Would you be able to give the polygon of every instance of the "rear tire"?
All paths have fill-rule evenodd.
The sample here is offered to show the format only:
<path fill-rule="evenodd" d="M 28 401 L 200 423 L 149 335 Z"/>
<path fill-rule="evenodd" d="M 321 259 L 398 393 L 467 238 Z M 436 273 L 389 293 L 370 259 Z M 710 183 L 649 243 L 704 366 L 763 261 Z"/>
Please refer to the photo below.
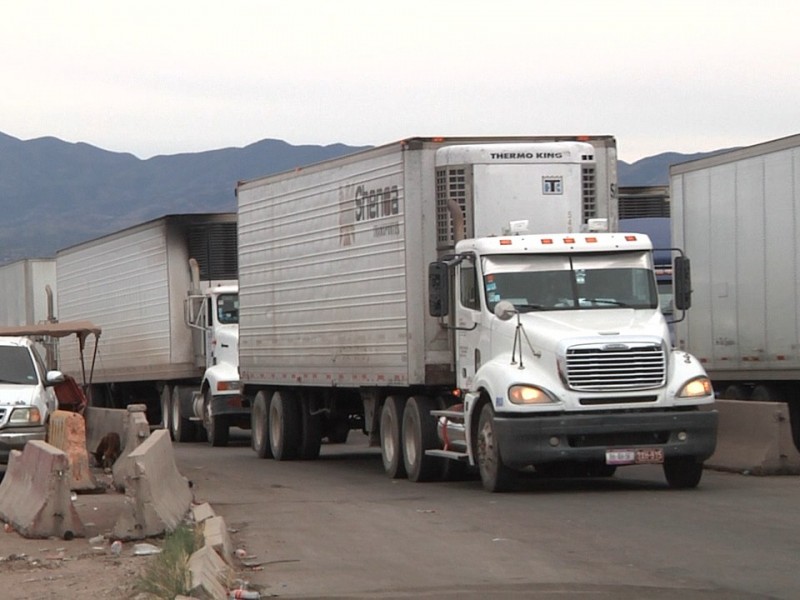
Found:
<path fill-rule="evenodd" d="M 171 401 L 170 422 L 173 441 L 184 443 L 194 441 L 195 437 L 195 424 L 187 418 L 181 416 L 181 394 L 186 392 L 182 392 L 181 387 L 177 385 L 172 388 Z"/>
<path fill-rule="evenodd" d="M 394 396 L 390 396 L 385 399 L 381 412 L 380 429 L 381 452 L 384 469 L 387 475 L 392 478 L 402 478 L 406 476 L 401 439 L 401 417 L 404 400 Z"/>
<path fill-rule="evenodd" d="M 754 401 L 773 402 L 786 402 L 786 397 L 781 388 L 775 385 L 769 384 L 759 384 L 754 388 L 750 399 Z"/>
<path fill-rule="evenodd" d="M 417 396 L 409 399 L 403 412 L 402 433 L 404 464 L 409 480 L 416 482 L 422 482 L 434 480 L 442 476 L 442 458 L 425 455 L 425 451 L 438 447 L 438 438 L 436 428 L 436 418 L 429 413 L 437 408 L 436 402 L 430 398 Z"/>
<path fill-rule="evenodd" d="M 322 435 L 322 423 L 320 414 L 312 414 L 316 409 L 316 404 L 312 398 L 305 395 L 301 398 L 302 424 L 302 430 L 299 457 L 306 460 L 314 460 L 318 458 L 320 454 Z"/>
<path fill-rule="evenodd" d="M 739 384 L 731 384 L 726 387 L 722 395 L 722 399 L 739 400 L 746 400 L 750 399 L 750 390 L 746 386 Z"/>
<path fill-rule="evenodd" d="M 703 462 L 697 462 L 693 457 L 675 457 L 671 458 L 666 458 L 663 467 L 664 472 L 667 482 L 672 489 L 689 489 L 697 487 L 702 477 L 703 471 Z"/>
<path fill-rule="evenodd" d="M 510 490 L 516 478 L 515 473 L 503 463 L 499 446 L 494 427 L 494 412 L 490 403 L 483 405 L 480 415 L 477 439 L 477 451 L 479 471 L 483 486 L 488 491 L 494 493 L 504 492 Z"/>
<path fill-rule="evenodd" d="M 274 392 L 270 401 L 269 416 L 269 442 L 274 459 L 279 461 L 292 460 L 298 457 L 302 433 L 301 428 L 301 417 L 298 399 L 293 393 L 284 390 Z"/>
<path fill-rule="evenodd" d="M 167 429 L 172 437 L 172 433 L 170 423 L 170 410 L 171 406 L 170 402 L 171 396 L 171 387 L 168 385 L 164 385 L 160 395 L 161 417 L 161 428 Z"/>
<path fill-rule="evenodd" d="M 259 458 L 272 458 L 271 447 L 269 441 L 268 408 L 268 401 L 266 392 L 262 390 L 257 393 L 255 397 L 252 409 L 251 426 L 251 446 Z"/>

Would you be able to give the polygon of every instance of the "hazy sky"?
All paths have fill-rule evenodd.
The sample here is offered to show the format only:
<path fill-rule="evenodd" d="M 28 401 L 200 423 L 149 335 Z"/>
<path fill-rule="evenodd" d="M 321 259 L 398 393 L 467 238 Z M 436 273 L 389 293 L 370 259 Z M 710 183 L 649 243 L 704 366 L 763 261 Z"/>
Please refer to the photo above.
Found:
<path fill-rule="evenodd" d="M 413 136 L 486 135 L 613 134 L 617 139 L 620 157 L 629 162 L 664 151 L 695 152 L 762 142 L 800 132 L 800 3 L 796 0 L 669 0 L 484 0 L 281 0 L 200 0 L 72 1 L 0 0 L 0 132 L 23 139 L 51 136 L 143 157 L 244 146 L 268 137 L 296 144 L 382 144 Z"/>

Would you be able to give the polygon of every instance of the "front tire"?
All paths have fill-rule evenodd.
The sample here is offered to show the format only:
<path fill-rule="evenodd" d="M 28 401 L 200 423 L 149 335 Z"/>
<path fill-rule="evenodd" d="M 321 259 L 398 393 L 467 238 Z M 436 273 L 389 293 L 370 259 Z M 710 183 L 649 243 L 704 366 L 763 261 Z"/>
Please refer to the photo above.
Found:
<path fill-rule="evenodd" d="M 484 489 L 493 493 L 505 492 L 510 489 L 515 479 L 515 473 L 503 463 L 499 446 L 494 427 L 494 412 L 491 405 L 487 403 L 483 407 L 480 414 L 477 439 L 477 451 L 479 471 Z"/>
<path fill-rule="evenodd" d="M 171 387 L 168 385 L 164 385 L 160 395 L 161 417 L 161 428 L 167 429 L 172 437 L 172 433 L 170 423 L 171 401 Z"/>
<path fill-rule="evenodd" d="M 435 401 L 427 397 L 412 397 L 408 401 L 403 412 L 402 433 L 403 444 L 404 466 L 410 480 L 416 482 L 430 481 L 441 477 L 442 471 L 442 459 L 426 455 L 426 450 L 433 449 L 438 446 L 438 438 L 436 430 L 436 419 L 429 413 L 437 408 Z"/>
<path fill-rule="evenodd" d="M 268 408 L 268 401 L 266 392 L 262 390 L 257 393 L 255 397 L 252 409 L 251 426 L 251 446 L 259 458 L 272 458 L 271 447 L 269 441 Z"/>
<path fill-rule="evenodd" d="M 390 396 L 385 399 L 381 412 L 380 429 L 381 452 L 384 470 L 393 479 L 402 478 L 406 476 L 404 461 L 402 453 L 401 430 L 401 417 L 404 400 L 394 396 Z"/>
<path fill-rule="evenodd" d="M 223 447 L 228 445 L 229 441 L 229 425 L 228 421 L 225 417 L 212 415 L 212 403 L 213 399 L 210 389 L 207 389 L 204 394 L 204 424 L 207 434 L 208 442 L 215 447 Z"/>
<path fill-rule="evenodd" d="M 182 392 L 181 387 L 177 385 L 172 388 L 171 400 L 170 423 L 173 440 L 180 443 L 192 442 L 195 438 L 195 424 L 181 414 L 181 394 L 187 392 Z M 191 393 L 190 389 L 187 393 Z"/>
<path fill-rule="evenodd" d="M 691 457 L 673 457 L 671 458 L 666 458 L 663 467 L 666 480 L 670 487 L 674 489 L 689 489 L 697 487 L 702 477 L 703 471 L 703 463 L 697 461 Z"/>
<path fill-rule="evenodd" d="M 298 399 L 290 391 L 274 391 L 270 402 L 269 415 L 269 442 L 274 459 L 279 461 L 292 460 L 298 457 L 302 433 L 301 428 L 301 417 Z"/>

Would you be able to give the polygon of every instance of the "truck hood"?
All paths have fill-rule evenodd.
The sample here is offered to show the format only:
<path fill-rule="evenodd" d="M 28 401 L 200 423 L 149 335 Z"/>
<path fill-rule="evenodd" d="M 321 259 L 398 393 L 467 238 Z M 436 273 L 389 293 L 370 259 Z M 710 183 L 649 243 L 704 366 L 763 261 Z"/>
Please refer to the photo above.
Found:
<path fill-rule="evenodd" d="M 566 342 L 599 338 L 610 341 L 608 338 L 654 336 L 669 340 L 662 314 L 656 309 L 616 309 L 607 309 L 520 313 L 520 321 L 531 344 L 539 349 L 555 353 L 558 347 Z M 512 339 L 516 325 L 516 317 L 502 323 L 502 336 Z"/>

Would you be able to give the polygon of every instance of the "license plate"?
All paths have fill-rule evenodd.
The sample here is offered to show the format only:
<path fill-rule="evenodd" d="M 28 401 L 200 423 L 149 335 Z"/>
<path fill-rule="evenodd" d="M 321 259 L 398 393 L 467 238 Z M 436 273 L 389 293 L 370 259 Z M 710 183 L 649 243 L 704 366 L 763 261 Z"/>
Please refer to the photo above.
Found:
<path fill-rule="evenodd" d="M 612 449 L 606 451 L 606 464 L 611 465 L 651 464 L 660 464 L 664 462 L 663 448 L 645 448 L 643 449 Z"/>

